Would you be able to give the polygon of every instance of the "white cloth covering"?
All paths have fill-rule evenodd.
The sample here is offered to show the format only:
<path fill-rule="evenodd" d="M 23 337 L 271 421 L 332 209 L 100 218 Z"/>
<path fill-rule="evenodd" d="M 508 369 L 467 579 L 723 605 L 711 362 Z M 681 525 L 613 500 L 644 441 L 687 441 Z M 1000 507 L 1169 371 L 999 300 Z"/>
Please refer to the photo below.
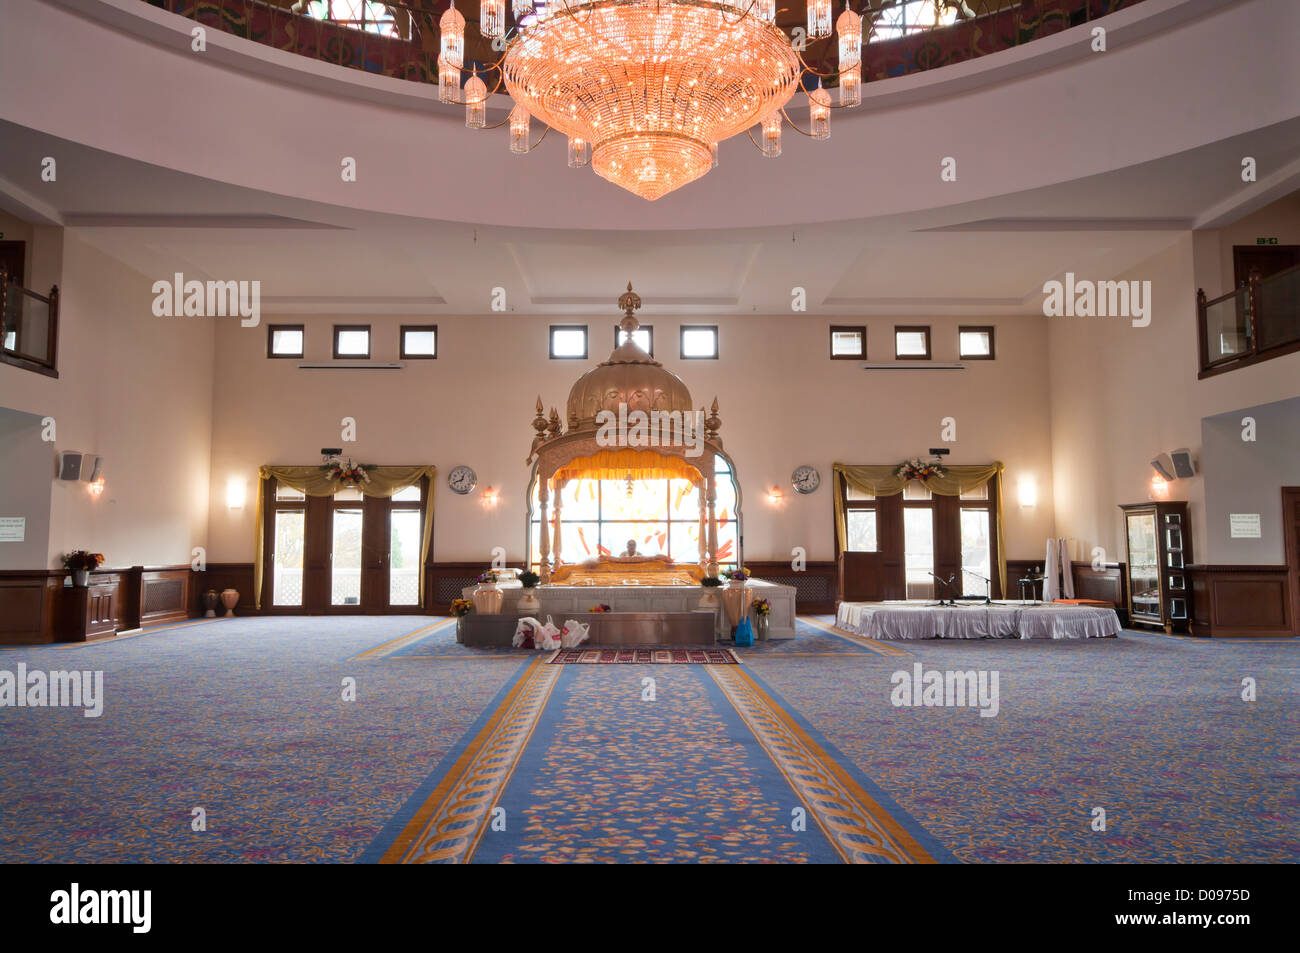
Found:
<path fill-rule="evenodd" d="M 1117 635 L 1122 629 L 1114 609 L 1047 604 L 1034 606 L 1015 603 L 978 604 L 941 607 L 932 604 L 903 602 L 851 603 L 840 603 L 836 621 L 839 627 L 865 637 L 879 640 L 960 639 L 998 638 L 1017 639 L 1084 639 Z"/>
<path fill-rule="evenodd" d="M 1047 543 L 1044 570 L 1044 600 L 1050 602 L 1059 598 L 1074 598 L 1074 588 L 1070 554 L 1069 540 L 1065 538 L 1048 538 Z"/>

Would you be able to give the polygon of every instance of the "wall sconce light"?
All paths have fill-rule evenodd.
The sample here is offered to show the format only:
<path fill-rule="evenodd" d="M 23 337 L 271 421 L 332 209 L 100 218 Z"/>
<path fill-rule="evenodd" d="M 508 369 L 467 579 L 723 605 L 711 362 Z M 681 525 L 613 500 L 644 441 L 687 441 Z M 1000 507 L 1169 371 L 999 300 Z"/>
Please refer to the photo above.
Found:
<path fill-rule="evenodd" d="M 1036 505 L 1037 497 L 1037 491 L 1036 484 L 1033 478 L 1022 478 L 1019 482 L 1018 491 L 1020 506 L 1024 508 L 1031 508 Z"/>
<path fill-rule="evenodd" d="M 482 497 L 483 506 L 486 508 L 491 508 L 496 506 L 499 500 L 499 491 L 489 485 L 483 492 Z"/>
<path fill-rule="evenodd" d="M 93 497 L 98 498 L 102 493 L 105 487 L 104 477 L 100 476 L 88 484 L 87 490 Z"/>
<path fill-rule="evenodd" d="M 769 504 L 776 506 L 781 504 L 784 498 L 783 493 L 779 485 L 774 485 L 768 493 L 767 497 Z"/>
<path fill-rule="evenodd" d="M 236 478 L 230 478 L 227 483 L 226 502 L 229 509 L 242 509 L 244 505 L 245 495 L 245 484 L 243 480 Z"/>

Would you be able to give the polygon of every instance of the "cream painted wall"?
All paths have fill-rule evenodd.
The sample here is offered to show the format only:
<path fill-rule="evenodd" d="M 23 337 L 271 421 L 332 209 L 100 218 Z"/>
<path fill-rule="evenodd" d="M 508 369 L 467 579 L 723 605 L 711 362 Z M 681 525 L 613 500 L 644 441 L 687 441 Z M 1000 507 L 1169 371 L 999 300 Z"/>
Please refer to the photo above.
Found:
<path fill-rule="evenodd" d="M 788 559 L 793 546 L 805 546 L 809 559 L 830 559 L 834 551 L 829 473 L 832 462 L 893 463 L 940 445 L 941 418 L 952 415 L 958 423 L 951 463 L 983 463 L 999 458 L 1007 464 L 1007 548 L 1011 558 L 1038 556 L 1053 526 L 1047 370 L 1047 327 L 1036 317 L 964 323 L 996 323 L 998 361 L 973 363 L 967 370 L 862 370 L 858 362 L 828 360 L 828 321 L 787 315 L 718 318 L 721 340 L 719 361 L 677 360 L 679 325 L 701 320 L 646 314 L 642 320 L 655 328 L 656 356 L 686 381 L 698 406 L 719 397 L 724 444 L 736 463 L 744 497 L 746 559 Z M 548 317 L 492 316 L 438 317 L 440 358 L 410 362 L 402 371 L 302 370 L 292 361 L 265 359 L 266 329 L 224 324 L 217 328 L 209 559 L 219 562 L 252 559 L 255 475 L 259 464 L 316 464 L 320 448 L 343 446 L 359 463 L 436 464 L 440 470 L 433 556 L 440 561 L 487 560 L 493 547 L 502 545 L 514 562 L 524 558 L 525 493 L 530 473 L 524 462 L 533 433 L 530 425 L 537 396 L 563 412 L 570 385 L 612 350 L 615 318 L 590 322 L 589 361 L 548 360 Z M 286 317 L 263 322 L 307 324 L 307 359 L 329 359 L 332 323 L 371 323 L 373 360 L 396 360 L 398 326 L 431 319 L 391 317 Z M 500 490 L 500 504 L 484 509 L 480 492 L 464 498 L 450 492 L 440 477 L 462 462 L 477 469 L 481 486 Z M 892 319 L 867 319 L 870 360 L 892 360 Z M 956 319 L 933 319 L 935 360 L 956 360 Z M 804 498 L 789 488 L 790 472 L 804 462 L 819 468 L 823 488 Z M 1040 493 L 1037 507 L 1023 511 L 1014 500 L 1019 477 L 1034 477 Z M 231 478 L 245 483 L 248 502 L 240 511 L 227 509 L 224 489 Z M 357 419 L 357 443 L 342 445 L 340 420 L 347 415 Z M 766 502 L 766 491 L 777 483 L 786 495 L 779 509 Z"/>
<path fill-rule="evenodd" d="M 1119 504 L 1146 501 L 1150 496 L 1151 459 L 1159 452 L 1188 446 L 1199 460 L 1202 417 L 1295 396 L 1300 390 L 1300 353 L 1198 382 L 1195 273 L 1204 263 L 1219 260 L 1217 238 L 1181 233 L 1168 248 L 1116 278 L 1152 281 L 1153 318 L 1149 327 L 1135 328 L 1123 318 L 1047 318 L 1052 399 L 1053 470 L 1058 533 L 1076 539 L 1075 558 L 1090 558 L 1093 546 L 1103 547 L 1109 560 L 1125 559 Z M 1209 552 L 1203 479 L 1198 476 L 1170 484 L 1170 498 L 1189 501 L 1196 561 L 1205 561 Z"/>
<path fill-rule="evenodd" d="M 48 566 L 58 567 L 60 554 L 75 547 L 104 552 L 110 567 L 190 563 L 192 547 L 205 544 L 207 533 L 212 387 L 212 322 L 206 319 L 159 319 L 151 314 L 151 279 L 130 270 L 76 237 L 76 231 L 39 227 L 35 231 L 35 272 L 43 284 L 60 283 L 59 378 L 55 379 L 0 364 L 0 406 L 56 420 L 55 450 L 85 450 L 103 455 L 106 490 L 97 500 L 86 491 L 86 484 L 50 480 Z"/>
<path fill-rule="evenodd" d="M 43 565 L 48 553 L 50 510 L 50 480 L 53 470 L 53 449 L 41 439 L 41 417 L 0 408 L 0 445 L 5 449 L 0 455 L 0 518 L 19 517 L 25 519 L 24 539 L 0 541 L 0 570 L 21 570 Z"/>

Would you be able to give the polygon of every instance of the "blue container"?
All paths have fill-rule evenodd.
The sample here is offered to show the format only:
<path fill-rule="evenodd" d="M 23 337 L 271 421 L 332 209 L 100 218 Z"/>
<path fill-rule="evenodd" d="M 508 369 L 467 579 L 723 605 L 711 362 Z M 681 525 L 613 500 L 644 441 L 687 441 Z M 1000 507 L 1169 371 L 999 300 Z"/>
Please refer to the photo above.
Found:
<path fill-rule="evenodd" d="M 751 622 L 749 618 L 745 617 L 740 622 L 737 627 L 735 635 L 735 644 L 738 646 L 752 646 L 754 643 L 753 630 Z"/>

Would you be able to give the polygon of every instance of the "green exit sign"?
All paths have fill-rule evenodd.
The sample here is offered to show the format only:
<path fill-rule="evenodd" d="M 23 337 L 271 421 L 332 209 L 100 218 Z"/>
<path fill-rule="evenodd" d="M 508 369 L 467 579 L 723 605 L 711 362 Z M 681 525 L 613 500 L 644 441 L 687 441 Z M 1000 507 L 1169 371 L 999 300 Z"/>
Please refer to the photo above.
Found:
<path fill-rule="evenodd" d="M 1279 242 L 1277 237 L 1259 237 L 1256 241 L 1256 245 L 1277 245 Z"/>

